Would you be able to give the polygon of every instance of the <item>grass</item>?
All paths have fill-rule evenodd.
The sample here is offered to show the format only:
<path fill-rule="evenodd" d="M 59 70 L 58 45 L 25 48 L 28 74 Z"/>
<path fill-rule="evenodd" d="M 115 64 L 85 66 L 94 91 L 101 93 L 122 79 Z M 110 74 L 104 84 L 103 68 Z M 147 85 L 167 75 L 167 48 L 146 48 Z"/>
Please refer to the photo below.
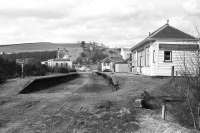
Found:
<path fill-rule="evenodd" d="M 3 89 L 0 90 L 1 94 L 5 93 L 4 96 L 0 96 L 0 132 L 11 133 L 30 133 L 34 132 L 43 133 L 52 133 L 56 132 L 61 133 L 72 133 L 70 132 L 79 133 L 115 133 L 117 132 L 122 133 L 126 132 L 129 133 L 133 132 L 144 133 L 162 133 L 170 131 L 184 132 L 188 133 L 192 131 L 179 125 L 179 124 L 173 122 L 178 122 L 177 119 L 173 120 L 169 119 L 172 115 L 168 113 L 167 121 L 160 120 L 161 113 L 159 109 L 153 110 L 138 108 L 134 107 L 134 100 L 142 94 L 144 90 L 148 91 L 151 95 L 158 96 L 166 93 L 162 93 L 163 86 L 169 83 L 170 79 L 166 78 L 153 78 L 144 76 L 127 74 L 116 74 L 116 78 L 120 80 L 120 90 L 112 92 L 112 88 L 105 79 L 100 76 L 94 78 L 89 74 L 84 74 L 76 79 L 68 82 L 67 84 L 61 84 L 49 89 L 53 89 L 50 92 L 48 89 L 41 92 L 15 95 L 20 91 L 19 87 L 25 85 L 28 80 L 23 78 L 23 81 L 13 80 L 3 85 Z M 65 93 L 69 91 L 72 93 Z"/>

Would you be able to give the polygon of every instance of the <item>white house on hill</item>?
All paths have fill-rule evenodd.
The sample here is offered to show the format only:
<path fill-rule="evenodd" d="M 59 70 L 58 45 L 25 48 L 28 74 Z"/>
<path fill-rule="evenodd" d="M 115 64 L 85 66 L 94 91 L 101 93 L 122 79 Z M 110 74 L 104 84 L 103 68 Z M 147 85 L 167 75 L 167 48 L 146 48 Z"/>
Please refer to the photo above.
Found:
<path fill-rule="evenodd" d="M 195 72 L 197 70 L 194 70 L 194 65 L 196 61 L 196 55 L 199 49 L 199 44 L 198 40 L 194 37 L 175 28 L 171 26 L 167 23 L 152 33 L 149 34 L 149 36 L 131 48 L 131 67 L 132 72 L 139 74 L 154 76 L 162 76 L 181 75 L 187 65 L 187 70 L 190 74 L 191 73 Z"/>
<path fill-rule="evenodd" d="M 57 58 L 48 60 L 46 61 L 41 62 L 41 64 L 47 65 L 48 67 L 55 68 L 53 67 L 62 68 L 72 68 L 72 61 L 70 57 L 69 52 L 65 49 L 62 50 L 58 49 L 57 54 Z"/>

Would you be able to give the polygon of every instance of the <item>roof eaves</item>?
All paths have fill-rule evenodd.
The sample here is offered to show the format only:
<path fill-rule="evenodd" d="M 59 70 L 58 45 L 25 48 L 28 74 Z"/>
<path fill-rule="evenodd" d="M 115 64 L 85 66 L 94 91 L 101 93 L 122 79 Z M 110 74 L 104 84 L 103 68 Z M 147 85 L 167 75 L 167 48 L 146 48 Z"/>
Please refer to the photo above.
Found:
<path fill-rule="evenodd" d="M 149 37 L 152 38 L 154 37 L 152 36 L 154 36 L 159 32 L 161 31 L 168 26 L 170 25 L 168 24 L 166 24 L 162 26 L 153 32 L 151 33 Z"/>
<path fill-rule="evenodd" d="M 108 57 L 104 58 L 101 62 L 104 62 L 111 59 Z"/>
<path fill-rule="evenodd" d="M 138 43 L 130 49 L 132 51 L 139 47 L 148 42 L 152 42 L 156 40 L 155 39 L 147 37 L 148 38 L 146 38 L 140 42 Z"/>
<path fill-rule="evenodd" d="M 153 36 L 159 32 L 166 27 L 170 25 L 168 24 L 166 24 L 164 25 L 153 32 L 146 38 L 134 46 L 130 49 L 131 51 L 135 49 L 145 43 L 151 40 L 151 41 L 155 41 L 155 39 L 153 39 Z"/>
<path fill-rule="evenodd" d="M 112 57 L 109 59 L 113 62 L 120 62 L 125 61 L 120 57 Z"/>

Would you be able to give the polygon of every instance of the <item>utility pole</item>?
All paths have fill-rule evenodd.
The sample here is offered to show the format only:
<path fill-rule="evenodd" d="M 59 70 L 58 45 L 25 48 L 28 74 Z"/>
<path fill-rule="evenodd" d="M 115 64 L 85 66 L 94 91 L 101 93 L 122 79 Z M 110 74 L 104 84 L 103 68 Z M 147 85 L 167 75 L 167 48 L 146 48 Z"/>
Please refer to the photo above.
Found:
<path fill-rule="evenodd" d="M 25 59 L 16 59 L 16 63 L 20 65 L 21 65 L 21 78 L 24 78 L 24 69 Z"/>

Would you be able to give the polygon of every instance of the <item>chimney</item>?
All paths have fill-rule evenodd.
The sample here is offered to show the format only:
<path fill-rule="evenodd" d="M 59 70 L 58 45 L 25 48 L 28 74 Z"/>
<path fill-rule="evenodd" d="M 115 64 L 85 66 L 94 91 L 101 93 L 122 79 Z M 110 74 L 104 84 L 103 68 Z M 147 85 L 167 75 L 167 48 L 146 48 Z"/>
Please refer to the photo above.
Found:
<path fill-rule="evenodd" d="M 169 19 L 167 19 L 167 25 L 169 25 Z"/>

